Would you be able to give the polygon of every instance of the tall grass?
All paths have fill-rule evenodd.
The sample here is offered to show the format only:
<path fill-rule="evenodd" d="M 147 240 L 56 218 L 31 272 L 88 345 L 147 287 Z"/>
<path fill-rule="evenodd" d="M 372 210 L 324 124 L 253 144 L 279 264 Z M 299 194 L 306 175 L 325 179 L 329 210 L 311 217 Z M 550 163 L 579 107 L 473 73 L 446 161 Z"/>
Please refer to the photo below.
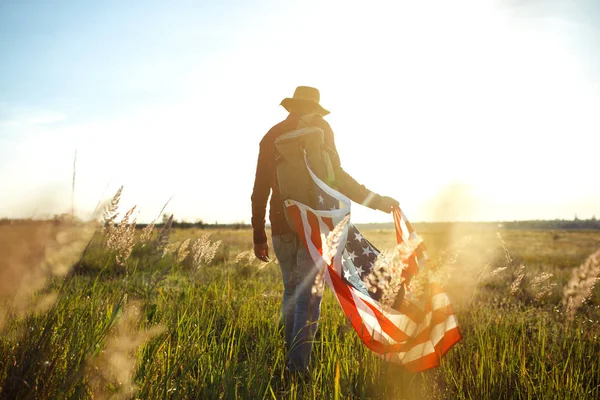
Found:
<path fill-rule="evenodd" d="M 63 398 L 177 398 L 190 399 L 251 398 L 316 398 L 399 399 L 444 398 L 600 398 L 600 337 L 597 290 L 588 284 L 577 285 L 567 282 L 576 268 L 592 271 L 587 257 L 596 248 L 600 233 L 561 233 L 564 241 L 544 232 L 502 232 L 502 240 L 482 232 L 471 232 L 472 240 L 464 241 L 458 232 L 421 232 L 432 256 L 452 259 L 452 276 L 444 277 L 462 330 L 463 340 L 444 357 L 439 368 L 415 375 L 383 361 L 366 349 L 358 339 L 329 290 L 325 294 L 309 380 L 288 377 L 285 372 L 285 349 L 280 320 L 282 286 L 277 263 L 261 264 L 248 253 L 251 231 L 216 231 L 210 236 L 204 231 L 174 231 L 168 228 L 170 217 L 157 233 L 154 226 L 141 232 L 132 231 L 133 212 L 117 223 L 116 208 L 105 214 L 112 225 L 97 235 L 69 275 L 49 274 L 22 298 L 27 299 L 28 309 L 15 308 L 15 291 L 0 296 L 5 311 L 5 321 L 0 338 L 0 397 L 10 399 Z M 574 313 L 563 304 L 563 288 L 571 295 L 576 286 L 586 287 L 585 301 Z M 393 232 L 372 232 L 364 234 L 383 247 Z M 109 234 L 125 235 L 120 246 L 108 246 Z M 53 293 L 43 309 L 36 305 Z M 0 238 L 7 238 L 10 233 L 0 231 Z M 543 284 L 548 293 L 538 295 Z M 589 284 L 592 272 L 584 275 Z"/>

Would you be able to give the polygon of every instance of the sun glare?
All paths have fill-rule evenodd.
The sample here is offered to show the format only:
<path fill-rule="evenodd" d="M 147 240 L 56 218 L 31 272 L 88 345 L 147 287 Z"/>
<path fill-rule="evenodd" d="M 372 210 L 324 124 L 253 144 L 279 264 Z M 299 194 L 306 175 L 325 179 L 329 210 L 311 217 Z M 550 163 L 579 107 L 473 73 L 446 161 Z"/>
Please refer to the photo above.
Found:
<path fill-rule="evenodd" d="M 564 146 L 575 148 L 561 139 L 566 132 L 588 141 L 590 128 L 599 125 L 588 105 L 598 103 L 598 98 L 586 81 L 580 58 L 568 46 L 569 26 L 551 21 L 519 18 L 512 9 L 492 3 L 463 1 L 448 3 L 402 3 L 373 3 L 373 8 L 381 7 L 380 19 L 366 20 L 357 8 L 353 14 L 339 8 L 334 11 L 342 15 L 332 29 L 346 32 L 349 24 L 357 26 L 348 37 L 332 39 L 321 53 L 329 62 L 319 63 L 323 103 L 333 111 L 328 118 L 333 126 L 344 164 L 368 185 L 381 190 L 392 187 L 393 194 L 416 208 L 442 187 L 455 184 L 467 185 L 485 201 L 508 201 L 516 190 L 523 201 L 538 199 L 539 190 L 548 191 L 553 175 L 561 172 L 551 160 L 560 157 L 568 163 Z M 499 215 L 489 212 L 472 216 L 479 219 L 493 219 Z M 543 188 L 531 188 L 532 173 Z M 407 185 L 416 190 L 403 190 Z"/>

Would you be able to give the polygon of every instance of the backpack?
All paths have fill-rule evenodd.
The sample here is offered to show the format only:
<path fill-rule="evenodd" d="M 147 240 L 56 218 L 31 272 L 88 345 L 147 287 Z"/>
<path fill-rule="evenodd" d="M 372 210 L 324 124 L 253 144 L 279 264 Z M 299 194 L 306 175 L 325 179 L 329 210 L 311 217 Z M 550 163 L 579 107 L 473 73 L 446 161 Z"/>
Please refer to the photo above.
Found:
<path fill-rule="evenodd" d="M 306 167 L 305 156 L 313 173 L 329 186 L 335 188 L 336 184 L 331 155 L 333 151 L 325 143 L 323 129 L 311 125 L 312 120 L 318 114 L 309 114 L 300 118 L 296 130 L 285 133 L 275 140 L 276 156 L 276 178 L 281 197 L 284 201 L 288 199 L 294 200 L 313 208 L 317 208 L 318 203 L 316 186 Z"/>

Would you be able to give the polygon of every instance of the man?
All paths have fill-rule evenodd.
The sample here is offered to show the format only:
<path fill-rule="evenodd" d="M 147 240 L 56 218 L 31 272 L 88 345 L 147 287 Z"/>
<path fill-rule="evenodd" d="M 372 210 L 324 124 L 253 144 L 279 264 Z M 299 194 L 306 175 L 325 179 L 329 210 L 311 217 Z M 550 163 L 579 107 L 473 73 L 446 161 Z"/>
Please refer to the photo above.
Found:
<path fill-rule="evenodd" d="M 318 271 L 302 241 L 286 220 L 284 206 L 276 179 L 276 155 L 275 140 L 283 134 L 295 130 L 301 117 L 316 113 L 311 119 L 311 125 L 323 129 L 325 143 L 332 151 L 332 162 L 339 191 L 355 202 L 386 212 L 390 212 L 399 205 L 397 201 L 389 197 L 384 197 L 372 192 L 356 181 L 341 168 L 339 156 L 336 151 L 332 129 L 322 117 L 330 113 L 320 105 L 320 93 L 315 87 L 298 86 L 292 98 L 286 98 L 280 103 L 289 113 L 288 118 L 271 128 L 261 141 L 254 187 L 252 195 L 252 218 L 254 249 L 255 256 L 265 262 L 269 262 L 269 252 L 265 227 L 266 204 L 271 193 L 269 216 L 271 227 L 274 251 L 280 265 L 284 287 L 282 313 L 286 345 L 289 352 L 287 367 L 291 372 L 307 373 L 312 347 L 312 342 L 320 313 L 321 291 L 313 288 Z"/>

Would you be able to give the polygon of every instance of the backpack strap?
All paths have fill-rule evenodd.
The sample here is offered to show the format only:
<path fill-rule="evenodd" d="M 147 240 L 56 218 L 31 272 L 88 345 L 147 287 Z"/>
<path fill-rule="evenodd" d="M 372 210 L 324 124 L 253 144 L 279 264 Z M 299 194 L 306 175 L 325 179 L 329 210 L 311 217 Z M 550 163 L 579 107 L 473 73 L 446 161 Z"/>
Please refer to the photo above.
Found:
<path fill-rule="evenodd" d="M 329 152 L 331 151 L 328 146 L 324 145 L 322 157 L 326 167 L 326 172 L 327 176 L 326 179 L 326 183 L 330 186 L 335 186 L 335 175 Z M 316 116 L 321 114 L 315 113 L 311 113 L 305 115 L 300 118 L 297 125 L 297 129 L 299 129 L 311 126 L 313 121 Z"/>

